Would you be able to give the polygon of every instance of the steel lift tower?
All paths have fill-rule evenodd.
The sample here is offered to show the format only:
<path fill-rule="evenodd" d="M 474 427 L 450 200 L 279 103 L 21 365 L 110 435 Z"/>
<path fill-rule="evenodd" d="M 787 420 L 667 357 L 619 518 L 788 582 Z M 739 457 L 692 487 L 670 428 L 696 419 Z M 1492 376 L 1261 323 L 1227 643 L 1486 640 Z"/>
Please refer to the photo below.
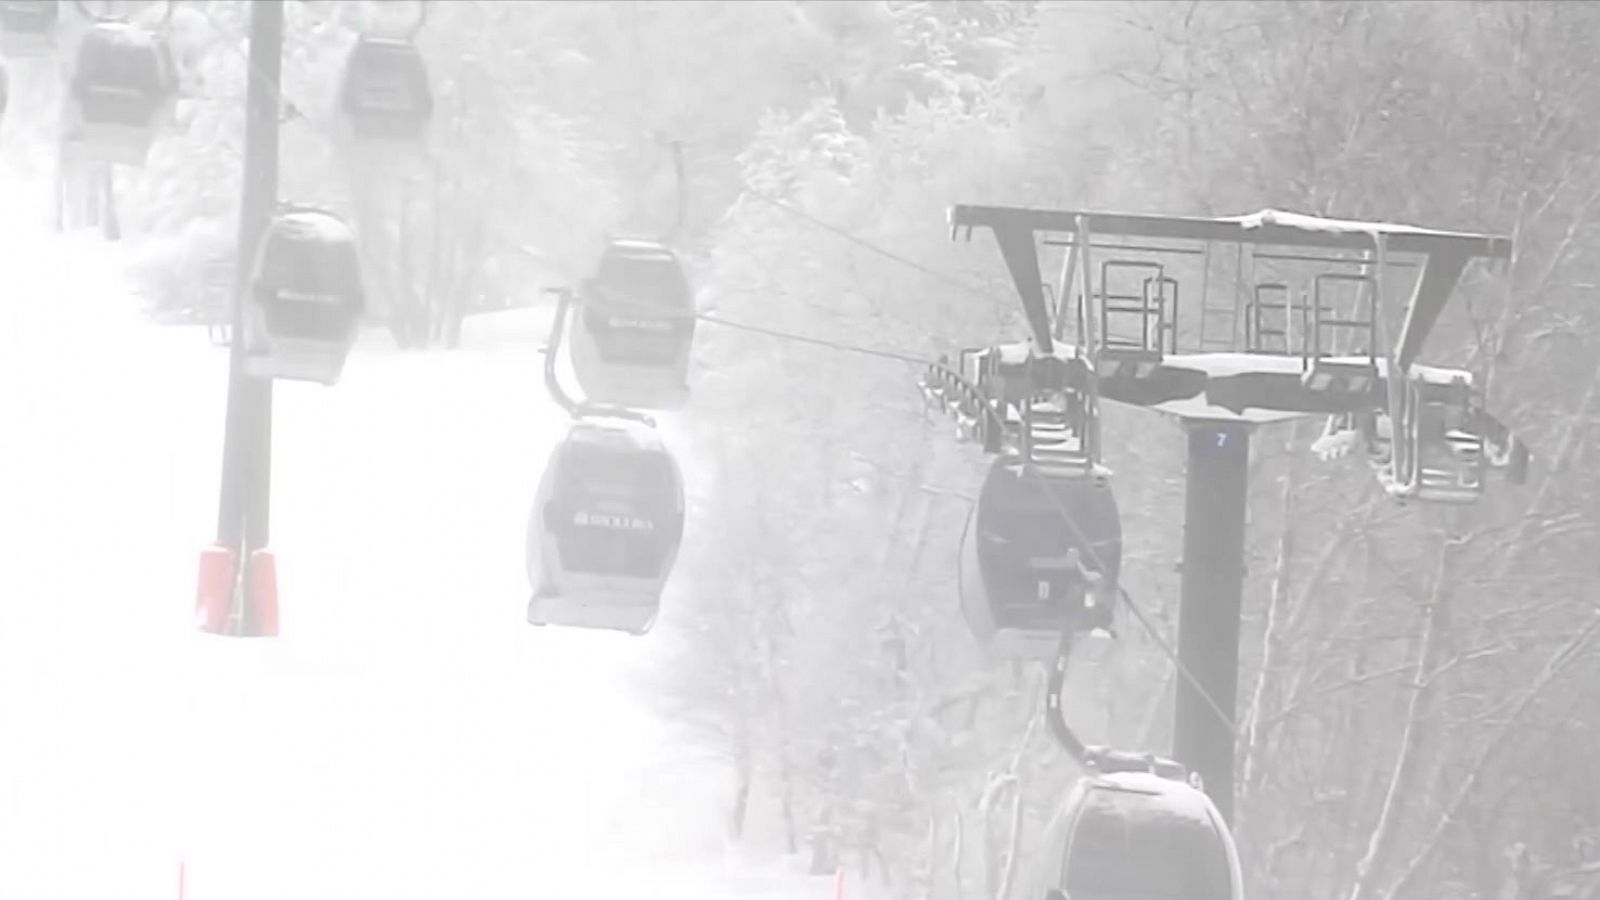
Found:
<path fill-rule="evenodd" d="M 1214 219 L 959 205 L 949 211 L 954 236 L 991 231 L 1017 289 L 1032 337 L 1026 342 L 967 350 L 926 372 L 922 386 L 933 403 L 956 416 L 962 437 L 1047 471 L 1052 479 L 1102 479 L 1099 409 L 1102 400 L 1155 409 L 1184 423 L 1188 450 L 1178 658 L 1192 677 L 1177 680 L 1173 757 L 1197 771 L 1222 814 L 1232 821 L 1235 734 L 1210 707 L 1207 696 L 1232 716 L 1236 698 L 1250 436 L 1257 425 L 1314 415 L 1327 417 L 1325 438 L 1364 451 L 1381 484 L 1398 500 L 1466 504 L 1480 497 L 1491 469 L 1517 484 L 1525 480 L 1529 453 L 1484 407 L 1482 385 L 1470 372 L 1421 365 L 1418 356 L 1469 263 L 1510 258 L 1512 243 L 1504 237 L 1320 218 L 1277 211 Z M 1061 259 L 1052 279 L 1040 267 L 1047 256 Z"/>

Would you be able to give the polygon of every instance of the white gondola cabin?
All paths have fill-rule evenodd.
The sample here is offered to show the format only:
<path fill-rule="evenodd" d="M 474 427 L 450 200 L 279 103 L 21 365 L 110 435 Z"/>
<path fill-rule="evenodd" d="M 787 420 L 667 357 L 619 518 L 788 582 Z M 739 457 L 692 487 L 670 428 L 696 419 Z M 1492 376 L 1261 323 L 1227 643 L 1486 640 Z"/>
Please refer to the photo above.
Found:
<path fill-rule="evenodd" d="M 0 0 L 0 56 L 17 59 L 50 55 L 56 48 L 55 35 L 59 17 L 59 0 Z"/>
<path fill-rule="evenodd" d="M 1063 629 L 1110 628 L 1121 555 L 1120 514 L 1110 485 L 1092 478 L 1051 478 L 1025 468 L 1018 460 L 1002 456 L 993 461 L 967 525 L 962 547 L 959 583 L 963 615 L 975 637 L 1001 658 L 1046 660 L 1054 657 Z"/>
<path fill-rule="evenodd" d="M 176 85 L 170 58 L 151 31 L 124 22 L 103 22 L 95 24 L 82 38 L 73 68 L 63 121 L 63 151 L 72 159 L 137 166 L 143 165 L 159 130 L 171 119 L 176 97 Z"/>
<path fill-rule="evenodd" d="M 528 526 L 526 560 L 534 595 L 528 606 L 528 622 L 537 625 L 561 625 L 644 634 L 654 625 L 664 587 L 676 560 L 684 528 L 685 502 L 681 469 L 673 456 L 652 430 L 636 423 L 581 421 L 574 424 L 547 464 Z"/>
<path fill-rule="evenodd" d="M 363 36 L 357 41 L 346 60 L 340 86 L 340 108 L 354 137 L 362 141 L 413 141 L 421 138 L 432 119 L 434 102 L 427 66 L 416 46 L 411 41 Z"/>
<path fill-rule="evenodd" d="M 572 367 L 585 397 L 591 401 L 645 409 L 676 409 L 689 398 L 688 369 L 695 328 L 693 293 L 678 256 L 654 240 L 613 240 L 602 254 L 597 271 L 579 291 L 580 307 L 570 332 Z"/>
<path fill-rule="evenodd" d="M 254 376 L 335 384 L 338 380 L 361 323 L 365 299 L 356 237 L 348 225 L 332 213 L 319 210 L 298 210 L 278 214 L 268 225 L 254 261 L 246 306 L 246 370 Z"/>
<path fill-rule="evenodd" d="M 1178 900 L 1242 900 L 1242 880 L 1236 845 L 1217 808 L 1201 789 L 1181 780 L 1145 771 L 1096 774 L 1079 780 L 1048 827 L 1027 900 Z"/>

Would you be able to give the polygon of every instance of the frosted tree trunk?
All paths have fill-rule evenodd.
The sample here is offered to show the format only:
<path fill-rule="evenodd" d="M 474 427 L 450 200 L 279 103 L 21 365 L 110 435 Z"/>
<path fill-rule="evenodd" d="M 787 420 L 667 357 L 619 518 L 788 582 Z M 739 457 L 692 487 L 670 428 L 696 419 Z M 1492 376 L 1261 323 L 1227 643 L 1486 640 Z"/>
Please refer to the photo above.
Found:
<path fill-rule="evenodd" d="M 1449 622 L 1450 586 L 1448 582 L 1451 545 L 1448 541 L 1440 548 L 1426 622 L 1411 682 L 1412 690 L 1398 752 L 1377 821 L 1369 838 L 1366 850 L 1358 862 L 1350 900 L 1365 900 L 1371 893 L 1383 859 L 1393 838 L 1400 802 L 1413 790 L 1418 769 L 1417 751 L 1421 741 L 1422 724 L 1429 711 L 1433 690 L 1433 681 L 1430 674 L 1436 649 Z"/>
<path fill-rule="evenodd" d="M 1255 780 L 1259 754 L 1263 752 L 1264 735 L 1261 726 L 1268 681 L 1276 667 L 1282 621 L 1289 600 L 1291 570 L 1294 556 L 1296 529 L 1294 517 L 1296 491 L 1299 487 L 1299 467 L 1295 465 L 1294 444 L 1300 429 L 1292 427 L 1285 449 L 1290 455 L 1280 494 L 1280 508 L 1283 524 L 1274 561 L 1266 619 L 1261 639 L 1261 661 L 1250 696 L 1245 717 L 1246 731 L 1242 744 L 1240 793 L 1247 795 Z"/>
<path fill-rule="evenodd" d="M 1477 794 L 1489 764 L 1502 747 L 1521 731 L 1526 715 L 1551 684 L 1574 662 L 1579 660 L 1600 634 L 1600 613 L 1595 613 L 1550 659 L 1531 685 L 1518 697 L 1509 714 L 1497 727 L 1487 746 L 1483 749 L 1422 842 L 1417 852 L 1407 862 L 1396 881 L 1383 895 L 1383 900 L 1401 900 L 1408 896 L 1407 891 L 1437 848 L 1447 828 L 1458 819 L 1467 803 Z"/>
<path fill-rule="evenodd" d="M 738 841 L 743 837 L 752 785 L 751 763 L 748 750 L 741 746 L 736 752 L 737 756 L 735 763 L 736 773 L 736 784 L 730 819 L 730 830 L 732 839 Z"/>

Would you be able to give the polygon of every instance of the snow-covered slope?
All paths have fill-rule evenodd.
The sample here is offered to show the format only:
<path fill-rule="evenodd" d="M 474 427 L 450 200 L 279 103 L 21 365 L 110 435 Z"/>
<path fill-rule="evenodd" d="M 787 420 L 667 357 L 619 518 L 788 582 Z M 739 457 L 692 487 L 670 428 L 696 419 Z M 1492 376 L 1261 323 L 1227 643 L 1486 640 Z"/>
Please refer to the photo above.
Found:
<path fill-rule="evenodd" d="M 45 232 L 35 206 L 8 200 L 36 194 L 13 182 L 0 187 L 0 464 L 0 848 L 0 896 L 19 900 L 175 898 L 179 861 L 185 861 L 189 900 L 353 898 L 826 897 L 830 885 L 725 856 L 719 831 L 727 788 L 718 764 L 674 739 L 637 696 L 671 636 L 670 621 L 648 638 L 531 629 L 523 623 L 522 525 L 545 453 L 565 428 L 543 395 L 532 345 L 506 340 L 452 353 L 398 354 L 377 334 L 356 351 L 337 389 L 287 384 L 276 391 L 274 546 L 279 558 L 284 636 L 274 641 L 227 640 L 198 634 L 190 626 L 197 552 L 213 533 L 226 359 L 197 329 L 146 325 L 119 279 L 118 251 L 93 239 Z"/>

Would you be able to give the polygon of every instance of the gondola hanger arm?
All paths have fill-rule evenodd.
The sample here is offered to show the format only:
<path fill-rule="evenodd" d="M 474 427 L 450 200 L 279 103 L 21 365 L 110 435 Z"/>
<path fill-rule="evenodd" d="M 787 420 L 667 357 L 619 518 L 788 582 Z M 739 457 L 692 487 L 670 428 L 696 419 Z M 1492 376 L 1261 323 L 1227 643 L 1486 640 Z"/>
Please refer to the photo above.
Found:
<path fill-rule="evenodd" d="M 1074 733 L 1066 720 L 1063 699 L 1066 671 L 1069 663 L 1074 634 L 1073 630 L 1069 627 L 1063 630 L 1060 642 L 1047 679 L 1045 716 L 1052 735 L 1069 756 L 1081 765 L 1088 766 L 1090 762 L 1090 748 Z"/>
<path fill-rule="evenodd" d="M 577 400 L 567 393 L 560 383 L 556 370 L 556 361 L 562 344 L 566 321 L 572 301 L 573 291 L 567 288 L 554 288 L 549 291 L 557 296 L 558 302 L 553 319 L 550 337 L 544 350 L 543 376 L 546 388 L 551 397 L 574 419 L 593 418 L 616 418 L 638 422 L 652 428 L 657 427 L 654 418 L 648 414 L 622 407 Z"/>
<path fill-rule="evenodd" d="M 1075 632 L 1070 626 L 1063 630 L 1060 643 L 1047 678 L 1045 716 L 1052 735 L 1060 746 L 1084 769 L 1102 772 L 1133 771 L 1147 771 L 1170 778 L 1176 777 L 1201 790 L 1204 786 L 1197 773 L 1190 770 L 1180 762 L 1151 754 L 1122 751 L 1108 746 L 1085 744 L 1076 734 L 1066 720 L 1063 699 L 1066 674 Z"/>

